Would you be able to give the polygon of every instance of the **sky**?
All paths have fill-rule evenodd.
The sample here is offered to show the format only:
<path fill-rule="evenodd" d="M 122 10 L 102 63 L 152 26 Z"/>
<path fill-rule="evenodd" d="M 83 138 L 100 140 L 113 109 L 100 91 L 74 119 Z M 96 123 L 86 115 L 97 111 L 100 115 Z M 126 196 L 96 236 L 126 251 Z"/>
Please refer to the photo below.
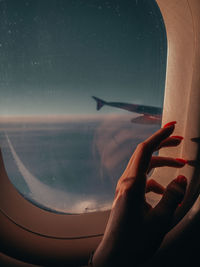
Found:
<path fill-rule="evenodd" d="M 164 91 L 167 46 L 165 29 L 159 9 L 154 0 L 45 0 L 0 0 L 0 116 L 11 115 L 47 115 L 56 114 L 60 115 L 83 114 L 97 114 L 95 103 L 91 96 L 96 96 L 108 101 L 116 101 L 157 106 L 162 106 Z M 105 107 L 99 113 L 115 112 L 115 110 L 109 107 Z"/>

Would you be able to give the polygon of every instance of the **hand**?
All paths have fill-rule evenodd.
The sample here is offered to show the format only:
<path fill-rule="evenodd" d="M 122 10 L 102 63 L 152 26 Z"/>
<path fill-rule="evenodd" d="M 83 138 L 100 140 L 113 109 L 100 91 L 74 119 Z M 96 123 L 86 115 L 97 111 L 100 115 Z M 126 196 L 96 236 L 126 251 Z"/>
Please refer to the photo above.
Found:
<path fill-rule="evenodd" d="M 165 166 L 178 167 L 183 167 L 186 163 L 186 161 L 178 159 L 159 157 L 153 157 L 152 153 L 161 148 L 167 146 L 173 146 L 177 145 L 181 142 L 180 138 L 174 137 L 170 137 L 174 130 L 175 126 L 173 124 L 161 129 L 145 141 L 138 145 L 117 185 L 115 197 L 108 222 L 102 241 L 95 252 L 93 258 L 93 267 L 130 266 L 136 266 L 148 260 L 158 249 L 165 235 L 170 229 L 172 225 L 173 216 L 178 204 L 182 202 L 186 190 L 187 182 L 185 176 L 179 176 L 170 183 L 166 189 L 156 182 L 151 180 L 147 182 L 147 174 L 152 168 Z M 145 192 L 153 191 L 157 193 L 163 194 L 162 198 L 158 204 L 153 208 L 145 200 Z"/>

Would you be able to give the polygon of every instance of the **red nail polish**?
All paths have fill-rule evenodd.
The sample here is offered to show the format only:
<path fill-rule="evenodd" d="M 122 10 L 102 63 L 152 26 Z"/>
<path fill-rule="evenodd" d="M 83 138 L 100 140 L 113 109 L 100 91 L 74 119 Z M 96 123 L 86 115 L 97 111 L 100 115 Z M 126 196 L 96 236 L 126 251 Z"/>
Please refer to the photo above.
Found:
<path fill-rule="evenodd" d="M 165 128 L 173 125 L 177 123 L 176 121 L 171 121 L 173 122 L 170 122 L 164 125 L 163 128 Z"/>
<path fill-rule="evenodd" d="M 182 140 L 185 138 L 181 136 L 171 136 L 171 138 L 174 138 Z"/>
<path fill-rule="evenodd" d="M 180 163 L 187 164 L 188 161 L 184 159 L 180 158 L 176 158 L 176 160 L 180 162 Z"/>
<path fill-rule="evenodd" d="M 180 175 L 175 179 L 176 183 L 177 183 L 182 186 L 185 187 L 186 187 L 187 183 L 187 180 L 185 176 L 181 175 Z"/>

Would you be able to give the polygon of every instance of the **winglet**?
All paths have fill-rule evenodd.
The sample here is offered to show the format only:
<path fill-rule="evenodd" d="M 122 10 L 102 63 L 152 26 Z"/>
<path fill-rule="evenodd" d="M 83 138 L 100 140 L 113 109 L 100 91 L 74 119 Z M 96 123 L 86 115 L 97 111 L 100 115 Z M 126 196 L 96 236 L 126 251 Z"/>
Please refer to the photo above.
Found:
<path fill-rule="evenodd" d="M 106 101 L 103 100 L 94 96 L 91 97 L 97 102 L 97 104 L 96 109 L 99 110 L 106 104 Z"/>

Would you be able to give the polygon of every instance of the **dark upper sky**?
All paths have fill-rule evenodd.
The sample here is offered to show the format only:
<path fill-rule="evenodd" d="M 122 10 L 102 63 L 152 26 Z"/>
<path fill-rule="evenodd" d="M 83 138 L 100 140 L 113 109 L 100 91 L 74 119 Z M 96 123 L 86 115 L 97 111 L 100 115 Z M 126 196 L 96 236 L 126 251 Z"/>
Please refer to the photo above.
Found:
<path fill-rule="evenodd" d="M 162 106 L 164 88 L 166 57 L 166 35 L 160 12 L 154 0 L 0 0 L 0 115 L 66 114 L 95 113 L 95 103 L 90 96 L 94 95 L 110 101 L 117 101 Z M 110 111 L 109 107 L 104 109 L 100 112 Z"/>

